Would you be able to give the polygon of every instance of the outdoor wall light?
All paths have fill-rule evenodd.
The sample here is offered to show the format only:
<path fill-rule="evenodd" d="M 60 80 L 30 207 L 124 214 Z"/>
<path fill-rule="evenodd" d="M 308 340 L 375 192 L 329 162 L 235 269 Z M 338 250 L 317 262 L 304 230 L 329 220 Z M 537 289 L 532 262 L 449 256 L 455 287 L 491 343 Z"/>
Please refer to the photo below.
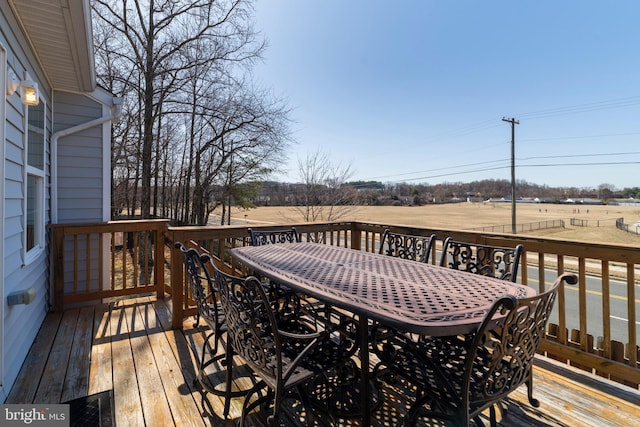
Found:
<path fill-rule="evenodd" d="M 30 288 L 13 292 L 7 296 L 7 305 L 12 306 L 22 304 L 27 305 L 34 301 L 36 296 L 36 292 L 34 288 L 30 286 Z"/>
<path fill-rule="evenodd" d="M 12 70 L 8 70 L 7 75 L 7 83 L 6 92 L 7 96 L 11 96 L 20 88 L 21 100 L 22 104 L 33 106 L 39 104 L 39 97 L 38 84 L 31 80 L 19 80 Z"/>
<path fill-rule="evenodd" d="M 23 80 L 20 85 L 21 93 L 21 100 L 23 104 L 27 105 L 34 106 L 39 104 L 39 99 L 38 86 L 36 82 L 29 80 Z"/>

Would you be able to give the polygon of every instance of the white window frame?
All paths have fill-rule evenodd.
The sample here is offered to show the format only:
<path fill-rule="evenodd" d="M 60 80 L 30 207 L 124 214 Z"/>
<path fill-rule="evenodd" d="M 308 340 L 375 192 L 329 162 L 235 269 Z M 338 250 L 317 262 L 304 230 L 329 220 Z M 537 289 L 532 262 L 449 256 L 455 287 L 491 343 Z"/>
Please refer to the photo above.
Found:
<path fill-rule="evenodd" d="M 2 218 L 2 224 L 0 224 L 0 295 L 5 295 L 4 275 L 5 251 L 4 253 L 5 239 L 5 204 L 4 200 L 5 196 L 4 184 L 0 186 L 0 214 Z M 5 303 L 0 306 L 0 401 L 4 402 L 9 391 L 4 388 L 5 380 L 5 336 L 4 331 Z M 6 123 L 6 114 L 7 96 L 6 90 L 0 106 L 0 138 L 2 141 L 2 146 L 0 146 L 0 177 L 4 183 L 5 179 Z M 6 60 L 6 49 L 0 41 L 0 88 L 6 88 L 8 64 Z"/>
<path fill-rule="evenodd" d="M 43 110 L 43 126 L 42 130 L 43 146 L 43 162 L 42 169 L 29 165 L 28 157 L 29 141 L 29 106 L 25 106 L 24 125 L 25 123 L 24 142 L 24 179 L 23 222 L 23 261 L 26 266 L 34 261 L 44 252 L 45 246 L 45 199 L 47 156 L 47 125 L 47 110 L 45 102 L 40 98 L 40 105 Z M 35 214 L 33 228 L 33 233 L 34 245 L 28 250 L 28 236 L 29 214 L 28 210 L 29 190 L 28 182 L 30 177 L 34 178 L 36 182 L 35 194 L 33 199 L 35 204 L 34 208 Z"/>

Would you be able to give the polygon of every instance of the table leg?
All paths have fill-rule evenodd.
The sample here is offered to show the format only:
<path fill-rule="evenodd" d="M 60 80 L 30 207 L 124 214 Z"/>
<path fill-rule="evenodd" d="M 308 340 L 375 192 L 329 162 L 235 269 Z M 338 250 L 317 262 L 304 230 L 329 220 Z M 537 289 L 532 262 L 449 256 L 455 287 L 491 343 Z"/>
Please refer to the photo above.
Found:
<path fill-rule="evenodd" d="M 369 321 L 366 316 L 356 315 L 352 320 L 348 321 L 349 325 L 340 333 L 346 334 L 343 339 L 349 339 L 352 344 L 347 344 L 349 353 L 343 365 L 337 367 L 323 376 L 318 376 L 307 385 L 309 394 L 314 404 L 319 408 L 341 419 L 356 419 L 361 421 L 360 426 L 371 426 L 371 413 L 381 401 L 381 395 L 375 384 L 372 384 L 371 375 L 369 371 L 370 363 L 369 344 Z M 358 361 L 352 358 L 357 353 Z"/>
<path fill-rule="evenodd" d="M 371 392 L 369 380 L 369 354 L 368 317 L 359 314 L 359 333 L 361 370 L 361 394 L 362 426 L 365 427 L 370 427 L 370 396 Z"/>

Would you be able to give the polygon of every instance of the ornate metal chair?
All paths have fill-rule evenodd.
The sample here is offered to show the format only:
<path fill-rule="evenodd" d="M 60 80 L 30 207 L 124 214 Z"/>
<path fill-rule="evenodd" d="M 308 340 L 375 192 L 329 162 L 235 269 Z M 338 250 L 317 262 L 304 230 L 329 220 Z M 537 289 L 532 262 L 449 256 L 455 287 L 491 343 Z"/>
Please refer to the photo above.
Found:
<path fill-rule="evenodd" d="M 504 280 L 516 282 L 521 254 L 524 249 L 522 245 L 518 245 L 514 248 L 487 245 L 475 244 L 453 240 L 449 237 L 443 242 L 443 248 L 440 260 L 440 265 L 459 270 L 468 271 L 477 274 L 494 277 Z"/>
<path fill-rule="evenodd" d="M 301 234 L 297 232 L 294 226 L 286 230 L 254 230 L 250 228 L 248 230 L 250 237 L 251 245 L 256 246 L 268 244 L 301 242 Z"/>
<path fill-rule="evenodd" d="M 423 262 L 429 262 L 429 258 L 436 238 L 435 233 L 428 237 L 408 234 L 396 233 L 386 229 L 381 239 L 381 244 L 378 253 Z"/>
<path fill-rule="evenodd" d="M 229 413 L 231 398 L 242 396 L 245 390 L 232 391 L 230 386 L 232 377 L 231 368 L 231 355 L 219 351 L 219 345 L 222 336 L 226 329 L 216 287 L 207 267 L 211 260 L 209 256 L 205 254 L 201 255 L 196 249 L 185 247 L 180 241 L 174 244 L 181 252 L 183 259 L 190 292 L 197 307 L 196 320 L 193 327 L 198 327 L 201 318 L 209 328 L 205 336 L 199 361 L 198 370 L 194 384 L 199 384 L 204 391 L 224 397 L 224 419 Z M 224 389 L 217 388 L 209 375 L 204 371 L 210 366 L 218 361 L 226 366 Z"/>
<path fill-rule="evenodd" d="M 385 336 L 385 349 L 377 352 L 386 368 L 377 373 L 381 379 L 386 374 L 397 375 L 417 388 L 417 397 L 405 420 L 405 425 L 414 425 L 418 419 L 429 419 L 466 427 L 472 419 L 479 426 L 483 426 L 480 414 L 489 407 L 491 426 L 496 426 L 495 406 L 523 383 L 527 384 L 529 402 L 536 408 L 540 404 L 532 395 L 532 362 L 540 341 L 545 335 L 547 322 L 562 281 L 572 284 L 577 283 L 577 275 L 563 274 L 557 278 L 549 290 L 534 297 L 518 299 L 512 296 L 503 297 L 496 301 L 474 333 L 465 336 L 429 337 L 416 342 L 395 334 L 395 344 L 392 348 Z M 377 341 L 374 335 L 374 350 Z"/>
<path fill-rule="evenodd" d="M 305 409 L 307 424 L 314 425 L 314 418 L 307 392 L 304 386 L 311 380 L 321 376 L 327 376 L 330 371 L 339 367 L 354 354 L 357 347 L 353 341 L 331 339 L 335 329 L 346 325 L 324 328 L 312 319 L 297 315 L 277 319 L 273 307 L 273 302 L 269 299 L 261 282 L 255 277 L 240 278 L 228 275 L 216 269 L 214 271 L 227 327 L 227 354 L 233 352 L 241 357 L 255 374 L 258 380 L 255 386 L 247 393 L 243 407 L 240 424 L 245 426 L 245 416 L 259 405 L 265 404 L 273 410 L 267 421 L 271 425 L 279 421 L 282 401 L 288 392 L 296 389 Z M 266 388 L 268 393 L 252 401 L 250 396 Z"/>
<path fill-rule="evenodd" d="M 292 243 L 301 242 L 301 234 L 297 232 L 294 226 L 289 229 L 283 230 L 254 230 L 250 228 L 248 230 L 250 237 L 251 246 L 260 246 L 270 244 Z M 299 310 L 301 303 L 309 303 L 304 296 L 299 295 L 280 284 L 263 278 L 263 284 L 265 284 L 268 290 L 270 299 L 274 301 L 280 300 L 282 306 L 276 312 L 276 316 L 279 316 L 282 310 Z M 317 301 L 313 301 L 311 305 L 307 305 L 308 308 L 318 309 L 319 305 Z"/>

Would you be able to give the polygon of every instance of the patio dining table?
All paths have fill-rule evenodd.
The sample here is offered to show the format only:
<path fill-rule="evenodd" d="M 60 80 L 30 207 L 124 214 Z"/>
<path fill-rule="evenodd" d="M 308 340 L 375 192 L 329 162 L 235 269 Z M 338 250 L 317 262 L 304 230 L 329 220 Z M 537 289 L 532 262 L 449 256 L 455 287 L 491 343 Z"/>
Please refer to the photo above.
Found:
<path fill-rule="evenodd" d="M 296 291 L 355 314 L 358 318 L 359 356 L 362 368 L 369 366 L 368 320 L 374 320 L 410 333 L 433 336 L 445 336 L 470 333 L 478 326 L 494 301 L 500 297 L 509 294 L 519 298 L 534 296 L 536 292 L 533 288 L 502 280 L 424 263 L 342 247 L 305 242 L 272 245 L 239 247 L 231 250 L 232 256 L 257 274 L 267 277 Z M 360 400 L 360 412 L 363 426 L 370 426 L 370 386 L 368 369 L 361 369 Z"/>

